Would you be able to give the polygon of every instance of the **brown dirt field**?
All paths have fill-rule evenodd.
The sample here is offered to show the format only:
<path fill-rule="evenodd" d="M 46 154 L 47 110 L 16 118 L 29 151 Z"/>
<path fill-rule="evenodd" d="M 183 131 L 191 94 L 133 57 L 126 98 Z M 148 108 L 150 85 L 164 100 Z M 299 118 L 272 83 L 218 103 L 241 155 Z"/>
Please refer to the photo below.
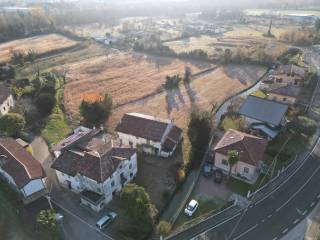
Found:
<path fill-rule="evenodd" d="M 56 50 L 61 49 L 68 48 L 76 45 L 77 42 L 63 36 L 56 34 L 49 34 L 47 35 L 43 35 L 16 40 L 0 44 L 0 62 L 6 62 L 10 60 L 12 51 L 23 51 L 25 54 L 29 49 L 33 49 L 37 54 L 42 54 Z"/>
<path fill-rule="evenodd" d="M 258 66 L 235 66 L 231 65 L 224 68 L 222 66 L 209 74 L 193 80 L 190 86 L 181 86 L 179 90 L 168 91 L 132 104 L 128 104 L 115 109 L 109 121 L 110 129 L 113 129 L 117 124 L 123 115 L 128 112 L 138 112 L 151 115 L 165 119 L 170 118 L 174 120 L 177 125 L 183 128 L 186 126 L 191 107 L 194 104 L 203 109 L 211 110 L 213 104 L 215 103 L 220 104 L 231 95 L 236 93 L 250 86 L 262 76 L 266 70 L 265 68 Z"/>
<path fill-rule="evenodd" d="M 182 76 L 187 65 L 191 68 L 192 74 L 213 66 L 208 64 L 194 64 L 176 59 L 166 58 L 152 58 L 145 55 L 137 54 L 113 54 L 115 55 L 101 56 L 92 58 L 72 64 L 68 65 L 67 83 L 65 87 L 64 96 L 64 100 L 67 111 L 73 115 L 77 115 L 79 106 L 81 101 L 81 96 L 86 93 L 99 93 L 108 92 L 113 98 L 114 106 L 122 105 L 150 95 L 158 91 L 161 86 L 165 81 L 167 75 L 179 74 Z"/>

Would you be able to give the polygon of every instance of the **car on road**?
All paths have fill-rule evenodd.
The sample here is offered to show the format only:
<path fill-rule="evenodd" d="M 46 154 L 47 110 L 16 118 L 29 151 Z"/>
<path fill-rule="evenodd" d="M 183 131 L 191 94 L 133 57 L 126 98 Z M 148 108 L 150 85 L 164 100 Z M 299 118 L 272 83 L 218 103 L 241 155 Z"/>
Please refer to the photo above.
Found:
<path fill-rule="evenodd" d="M 56 222 L 61 223 L 63 220 L 64 216 L 60 213 L 56 213 L 55 216 L 55 218 Z"/>
<path fill-rule="evenodd" d="M 110 224 L 117 216 L 117 214 L 113 212 L 110 212 L 99 220 L 97 221 L 96 226 L 100 231 L 102 230 Z"/>
<path fill-rule="evenodd" d="M 199 205 L 197 201 L 193 199 L 193 201 L 192 199 L 186 207 L 184 212 L 187 216 L 191 217 L 195 212 L 197 209 Z"/>

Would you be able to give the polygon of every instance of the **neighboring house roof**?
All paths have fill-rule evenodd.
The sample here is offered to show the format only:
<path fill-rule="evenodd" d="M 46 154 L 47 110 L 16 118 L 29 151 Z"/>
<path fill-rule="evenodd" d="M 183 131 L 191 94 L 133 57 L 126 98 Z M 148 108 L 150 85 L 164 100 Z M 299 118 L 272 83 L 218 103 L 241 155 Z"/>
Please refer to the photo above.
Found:
<path fill-rule="evenodd" d="M 121 161 L 129 159 L 136 152 L 135 149 L 129 148 L 125 148 L 113 147 L 113 143 L 111 137 L 106 134 L 101 135 L 101 130 L 99 131 L 82 127 L 78 127 L 74 132 L 75 133 L 62 141 L 67 147 L 57 148 L 63 151 L 50 167 L 71 176 L 75 176 L 76 174 L 80 174 L 98 182 L 103 182 L 113 174 L 116 170 Z M 60 142 L 59 146 L 61 146 Z"/>
<path fill-rule="evenodd" d="M 6 87 L 2 86 L 0 86 L 0 104 L 1 104 L 8 99 L 11 94 L 10 89 Z"/>
<path fill-rule="evenodd" d="M 181 137 L 182 131 L 183 130 L 175 126 L 173 126 L 170 130 L 165 139 L 163 143 L 162 144 L 162 149 L 167 152 L 172 152 L 179 141 Z"/>
<path fill-rule="evenodd" d="M 75 145 L 82 141 L 86 140 L 102 131 L 99 128 L 95 129 L 91 129 L 81 126 L 77 128 L 76 128 L 73 133 L 63 140 L 57 144 L 53 146 L 52 150 L 55 151 L 60 151 L 66 149 L 72 148 Z"/>
<path fill-rule="evenodd" d="M 165 133 L 169 123 L 169 121 L 161 120 L 154 117 L 142 114 L 136 113 L 128 113 L 125 114 L 116 128 L 117 132 L 123 133 L 150 140 L 157 142 L 161 142 L 162 139 Z"/>
<path fill-rule="evenodd" d="M 32 180 L 36 179 L 40 179 L 45 177 L 45 173 L 40 163 L 18 143 L 14 139 L 10 138 L 0 138 L 0 155 L 6 156 L 1 158 L 0 163 L 1 168 L 12 177 L 18 187 L 18 188 L 22 188 Z"/>
<path fill-rule="evenodd" d="M 130 148 L 110 148 L 103 156 L 96 152 L 79 152 L 71 150 L 67 150 L 62 153 L 54 162 L 51 167 L 54 169 L 64 173 L 71 176 L 75 176 L 76 174 L 80 174 L 85 176 L 100 183 L 104 182 L 107 179 L 116 171 L 121 161 L 129 159 L 134 153 L 135 155 L 135 150 Z"/>
<path fill-rule="evenodd" d="M 273 75 L 288 74 L 293 75 L 291 74 L 297 75 L 303 78 L 305 74 L 305 70 L 301 67 L 292 64 L 290 65 L 280 65 L 276 71 L 274 71 Z"/>
<path fill-rule="evenodd" d="M 239 154 L 239 161 L 255 166 L 257 166 L 259 161 L 263 159 L 264 152 L 267 146 L 268 141 L 265 139 L 231 129 L 229 129 L 224 135 L 214 148 L 214 151 L 227 156 L 229 150 L 236 150 Z"/>
<path fill-rule="evenodd" d="M 292 97 L 298 97 L 300 95 L 301 91 L 301 87 L 296 85 L 290 84 L 286 86 L 275 86 L 273 87 L 271 86 L 272 89 L 268 90 L 269 93 L 279 94 L 280 95 Z"/>
<path fill-rule="evenodd" d="M 287 105 L 283 104 L 273 101 L 252 96 L 248 96 L 246 100 L 241 106 L 239 112 L 240 114 L 245 116 L 251 118 L 264 122 L 275 125 L 279 125 L 284 117 L 288 109 Z"/>

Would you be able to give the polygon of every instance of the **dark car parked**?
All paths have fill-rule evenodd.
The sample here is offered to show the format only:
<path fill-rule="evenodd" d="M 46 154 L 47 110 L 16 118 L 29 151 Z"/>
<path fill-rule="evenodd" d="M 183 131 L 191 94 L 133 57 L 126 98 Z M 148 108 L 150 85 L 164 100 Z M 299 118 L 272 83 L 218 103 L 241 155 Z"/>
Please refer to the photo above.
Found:
<path fill-rule="evenodd" d="M 214 182 L 219 184 L 222 183 L 223 179 L 223 174 L 222 170 L 218 169 L 214 171 Z"/>
<path fill-rule="evenodd" d="M 212 174 L 212 164 L 208 163 L 205 163 L 203 167 L 203 171 L 201 172 L 203 172 L 203 176 L 208 177 L 210 177 Z"/>

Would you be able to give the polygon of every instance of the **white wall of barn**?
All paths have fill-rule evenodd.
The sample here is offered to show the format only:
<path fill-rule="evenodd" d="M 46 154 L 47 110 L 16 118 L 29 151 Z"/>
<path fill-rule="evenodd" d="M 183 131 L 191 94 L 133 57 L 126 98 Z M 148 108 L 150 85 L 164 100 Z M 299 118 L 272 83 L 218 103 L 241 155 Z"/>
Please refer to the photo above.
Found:
<path fill-rule="evenodd" d="M 123 145 L 128 146 L 130 146 L 130 142 L 132 143 L 132 147 L 135 148 L 139 145 L 145 144 L 153 146 L 154 148 L 158 148 L 160 152 L 161 148 L 161 144 L 160 142 L 156 142 L 151 140 L 146 140 L 148 139 L 138 137 L 131 135 L 126 134 L 118 132 L 119 137 L 121 140 Z"/>
<path fill-rule="evenodd" d="M 13 106 L 14 108 L 14 100 L 12 95 L 10 95 L 0 106 L 0 116 L 6 115 L 10 110 Z"/>

